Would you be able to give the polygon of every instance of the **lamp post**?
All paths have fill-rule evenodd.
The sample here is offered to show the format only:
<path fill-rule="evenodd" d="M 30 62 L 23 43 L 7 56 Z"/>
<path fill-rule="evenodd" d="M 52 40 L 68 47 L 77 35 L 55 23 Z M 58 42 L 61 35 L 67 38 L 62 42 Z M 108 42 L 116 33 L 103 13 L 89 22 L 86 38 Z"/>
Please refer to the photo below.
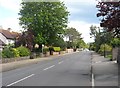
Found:
<path fill-rule="evenodd" d="M 105 51 L 105 32 L 103 32 L 104 36 L 103 34 L 104 38 L 104 58 L 106 56 Z"/>

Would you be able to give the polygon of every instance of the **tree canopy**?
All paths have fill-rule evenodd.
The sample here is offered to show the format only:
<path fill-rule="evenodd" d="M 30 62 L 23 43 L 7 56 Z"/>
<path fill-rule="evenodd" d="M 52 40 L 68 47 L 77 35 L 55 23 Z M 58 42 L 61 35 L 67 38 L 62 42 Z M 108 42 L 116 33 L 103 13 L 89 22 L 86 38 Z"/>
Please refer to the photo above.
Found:
<path fill-rule="evenodd" d="M 65 34 L 64 35 L 69 38 L 69 41 L 67 41 L 67 47 L 70 48 L 86 48 L 86 44 L 82 38 L 81 35 L 82 34 L 78 32 L 75 28 L 71 27 L 72 28 L 68 28 L 65 30 Z"/>
<path fill-rule="evenodd" d="M 117 2 L 113 1 L 114 2 L 107 0 L 109 1 L 103 2 L 104 1 L 98 2 L 99 3 L 95 6 L 97 7 L 99 12 L 97 13 L 97 17 L 102 17 L 100 25 L 101 27 L 105 27 L 107 30 L 108 31 L 113 32 L 114 36 L 115 37 L 116 37 L 120 38 L 120 1 Z"/>
<path fill-rule="evenodd" d="M 103 28 L 98 27 L 91 25 L 90 29 L 90 33 L 91 37 L 94 37 L 95 43 L 93 45 L 95 46 L 95 50 L 97 53 L 100 48 L 101 44 L 105 44 L 105 43 L 109 45 L 110 45 L 112 38 L 112 34 L 108 32 Z"/>
<path fill-rule="evenodd" d="M 67 26 L 69 12 L 67 10 L 67 8 L 66 8 L 64 3 L 59 1 L 57 2 L 23 2 L 21 3 L 22 7 L 19 14 L 20 16 L 19 21 L 20 19 L 20 25 L 26 30 L 30 32 L 31 32 L 32 29 L 33 38 L 34 42 L 40 45 L 41 44 L 49 45 L 53 45 L 56 40 L 56 37 L 57 39 L 60 33 L 61 35 L 64 31 L 64 30 Z"/>

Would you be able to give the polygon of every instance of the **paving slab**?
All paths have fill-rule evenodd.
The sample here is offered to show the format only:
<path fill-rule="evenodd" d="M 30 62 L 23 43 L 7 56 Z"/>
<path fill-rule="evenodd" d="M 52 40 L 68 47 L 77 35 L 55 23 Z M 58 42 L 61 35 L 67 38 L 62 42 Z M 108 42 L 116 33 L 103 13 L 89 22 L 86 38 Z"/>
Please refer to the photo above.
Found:
<path fill-rule="evenodd" d="M 95 86 L 118 86 L 118 65 L 119 64 L 115 63 L 115 61 L 111 61 L 107 58 L 103 58 L 105 57 L 98 55 L 100 54 L 96 54 L 94 51 L 92 54 L 92 63 L 93 71 L 95 82 Z"/>

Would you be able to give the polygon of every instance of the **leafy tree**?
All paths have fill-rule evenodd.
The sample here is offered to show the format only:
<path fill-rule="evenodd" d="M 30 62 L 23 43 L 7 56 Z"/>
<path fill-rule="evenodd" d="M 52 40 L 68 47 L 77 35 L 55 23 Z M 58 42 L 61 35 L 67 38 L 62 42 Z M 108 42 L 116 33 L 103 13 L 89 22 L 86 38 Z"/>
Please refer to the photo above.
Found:
<path fill-rule="evenodd" d="M 65 50 L 66 46 L 66 43 L 62 37 L 60 37 L 56 38 L 56 40 L 54 42 L 53 46 L 58 47 L 59 47 L 63 50 Z"/>
<path fill-rule="evenodd" d="M 120 38 L 120 1 L 115 2 L 114 0 L 114 2 L 110 1 L 104 1 L 106 2 L 102 1 L 99 1 L 97 5 L 95 6 L 97 7 L 99 12 L 97 13 L 97 17 L 102 17 L 100 25 L 101 27 L 105 27 L 107 30 L 108 31 L 112 32 L 114 35 L 114 37 L 116 37 Z"/>
<path fill-rule="evenodd" d="M 100 49 L 100 46 L 104 42 L 104 40 L 102 40 L 101 32 L 100 32 L 100 28 L 97 27 L 92 25 L 92 24 L 90 28 L 90 35 L 91 35 L 91 37 L 94 37 L 94 40 L 95 40 L 95 51 L 98 52 L 98 50 Z M 102 40 L 102 41 L 101 40 Z"/>
<path fill-rule="evenodd" d="M 68 37 L 69 37 L 69 41 L 73 41 L 73 39 L 76 39 L 81 38 L 81 34 L 74 28 L 71 27 L 71 28 L 66 29 L 64 35 Z"/>
<path fill-rule="evenodd" d="M 101 29 L 98 27 L 92 25 L 90 28 L 91 34 L 90 32 L 91 37 L 94 37 L 95 42 L 94 46 L 95 44 L 95 51 L 98 52 L 100 48 L 100 47 L 102 44 L 106 44 L 110 45 L 112 37 L 112 34 L 108 32 L 106 32 L 105 28 Z"/>
<path fill-rule="evenodd" d="M 65 29 L 65 31 L 64 36 L 69 38 L 69 41 L 67 43 L 67 47 L 70 48 L 75 48 L 79 46 L 78 44 L 80 40 L 82 40 L 81 36 L 81 32 L 80 34 L 76 29 L 71 27 L 72 28 Z"/>
<path fill-rule="evenodd" d="M 28 30 L 23 32 L 16 42 L 16 47 L 18 47 L 22 45 L 25 46 L 31 50 L 29 51 L 32 51 L 35 44 L 34 38 L 33 31 L 28 29 Z"/>
<path fill-rule="evenodd" d="M 87 44 L 81 39 L 78 39 L 77 42 L 77 48 L 84 48 L 82 49 L 88 48 Z"/>
<path fill-rule="evenodd" d="M 58 34 L 62 34 L 64 31 L 64 27 L 65 29 L 67 24 L 69 12 L 67 10 L 67 8 L 66 8 L 64 3 L 59 1 L 57 2 L 23 2 L 21 3 L 22 7 L 19 14 L 20 16 L 20 18 L 19 18 L 21 26 L 25 29 L 30 32 L 32 32 L 33 36 L 33 41 L 38 44 L 39 44 L 39 45 L 41 49 L 42 44 L 44 44 L 49 45 L 49 46 L 54 44 L 54 42 L 58 36 Z"/>
<path fill-rule="evenodd" d="M 111 43 L 112 47 L 120 47 L 120 39 L 119 38 L 115 38 L 111 40 Z"/>

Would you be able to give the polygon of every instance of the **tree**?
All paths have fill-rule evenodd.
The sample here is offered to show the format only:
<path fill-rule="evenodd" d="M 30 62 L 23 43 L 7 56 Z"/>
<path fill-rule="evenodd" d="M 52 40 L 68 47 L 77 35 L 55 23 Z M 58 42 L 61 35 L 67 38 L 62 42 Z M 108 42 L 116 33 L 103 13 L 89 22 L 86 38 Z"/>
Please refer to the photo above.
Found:
<path fill-rule="evenodd" d="M 67 10 L 67 8 L 66 8 L 64 3 L 59 1 L 57 2 L 23 2 L 21 3 L 22 7 L 19 14 L 20 16 L 19 21 L 20 19 L 20 24 L 24 29 L 28 31 L 31 30 L 34 37 L 33 38 L 34 42 L 38 44 L 39 44 L 40 48 L 41 47 L 43 43 L 44 44 L 49 45 L 49 46 L 54 44 L 54 42 L 58 36 L 58 34 L 62 34 L 64 31 L 64 27 L 65 29 L 67 24 L 69 12 Z"/>
<path fill-rule="evenodd" d="M 83 39 L 81 37 L 81 33 L 79 33 L 76 29 L 71 27 L 72 28 L 65 29 L 65 31 L 64 36 L 69 38 L 69 41 L 67 43 L 67 47 L 70 48 L 76 48 L 78 44 L 79 40 Z"/>
<path fill-rule="evenodd" d="M 100 47 L 102 44 L 106 44 L 110 45 L 110 43 L 112 38 L 112 34 L 108 32 L 106 32 L 105 28 L 101 29 L 98 27 L 92 25 L 90 28 L 90 30 L 91 34 L 90 32 L 91 37 L 94 37 L 95 43 L 94 44 L 96 53 L 97 52 L 98 52 L 100 48 Z"/>
<path fill-rule="evenodd" d="M 118 38 L 113 38 L 111 41 L 111 42 L 112 47 L 116 48 L 114 47 L 120 47 L 120 39 Z"/>
<path fill-rule="evenodd" d="M 58 39 L 57 37 L 53 45 L 53 46 L 58 47 L 59 47 L 63 50 L 65 50 L 66 46 L 66 43 L 63 38 L 59 36 Z"/>
<path fill-rule="evenodd" d="M 101 38 L 102 36 L 101 35 L 100 28 L 95 26 L 91 25 L 90 29 L 90 33 L 91 37 L 94 37 L 95 42 L 94 46 L 95 44 L 95 50 L 97 53 L 100 48 L 101 43 L 102 45 L 103 39 L 101 42 Z"/>
<path fill-rule="evenodd" d="M 88 48 L 88 46 L 84 41 L 84 40 L 80 38 L 81 39 L 77 39 L 76 43 L 77 41 L 76 46 L 78 48 L 84 48 L 82 49 Z"/>
<path fill-rule="evenodd" d="M 120 1 L 116 2 L 115 1 L 113 2 L 109 1 L 105 2 L 101 1 L 102 2 L 97 2 L 99 3 L 95 6 L 98 8 L 99 13 L 97 13 L 97 17 L 102 17 L 100 25 L 101 27 L 105 27 L 107 30 L 108 31 L 113 33 L 114 35 L 114 37 L 116 37 L 120 38 Z"/>
<path fill-rule="evenodd" d="M 29 51 L 32 51 L 34 47 L 35 43 L 34 38 L 33 31 L 28 29 L 28 30 L 23 32 L 16 42 L 15 45 L 17 47 L 22 45 L 25 46 L 31 50 Z"/>

